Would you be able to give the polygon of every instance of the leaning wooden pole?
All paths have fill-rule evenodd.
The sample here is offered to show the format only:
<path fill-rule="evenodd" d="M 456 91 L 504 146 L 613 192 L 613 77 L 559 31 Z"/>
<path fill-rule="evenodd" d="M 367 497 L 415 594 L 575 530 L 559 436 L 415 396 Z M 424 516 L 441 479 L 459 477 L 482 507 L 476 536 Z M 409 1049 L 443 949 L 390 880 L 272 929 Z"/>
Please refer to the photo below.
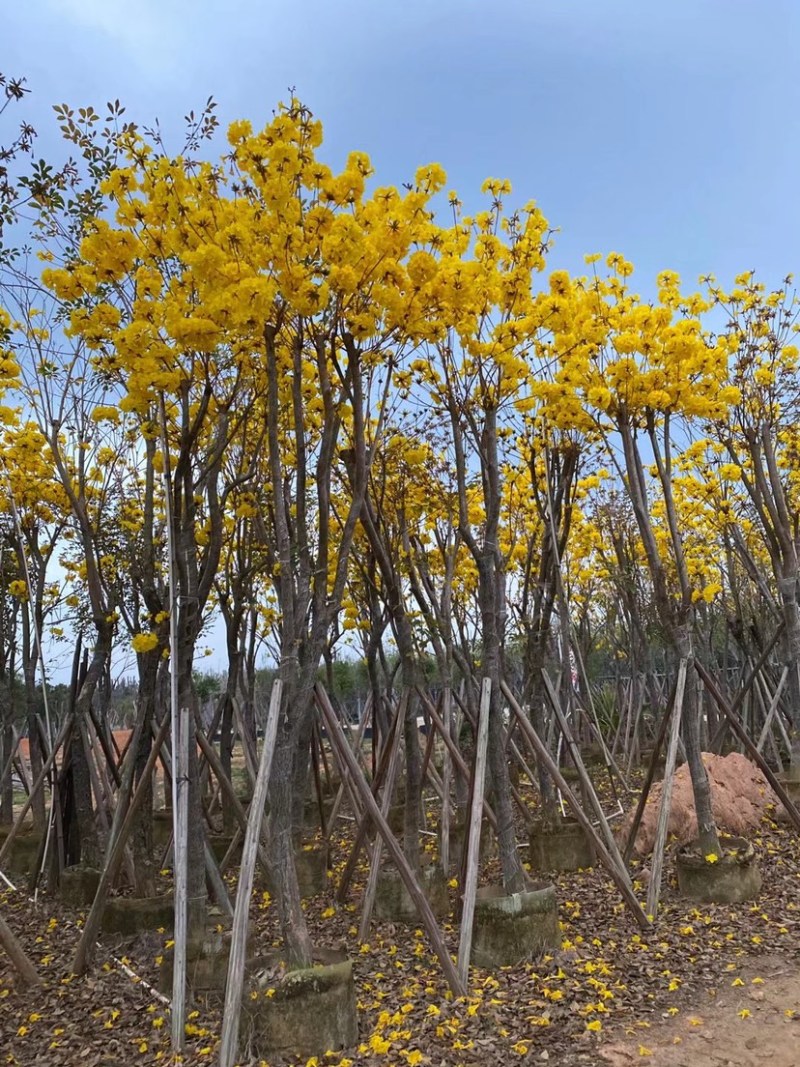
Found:
<path fill-rule="evenodd" d="M 368 812 L 377 828 L 417 910 L 452 991 L 457 996 L 466 996 L 466 986 L 458 976 L 428 901 L 418 883 L 402 849 L 383 816 L 356 759 L 345 738 L 339 721 L 321 684 L 317 683 L 315 690 L 317 701 L 342 771 L 348 773 Z"/>
<path fill-rule="evenodd" d="M 15 936 L 0 914 L 0 945 L 6 952 L 19 976 L 22 983 L 26 986 L 41 986 L 41 980 L 31 961 Z"/>
<path fill-rule="evenodd" d="M 112 826 L 112 834 L 107 847 L 107 856 L 92 906 L 83 928 L 72 965 L 72 973 L 82 975 L 89 966 L 101 923 L 107 897 L 123 859 L 125 846 L 133 826 L 134 820 L 148 793 L 149 780 L 155 766 L 160 748 L 169 726 L 169 719 L 165 716 L 129 805 L 124 790 L 120 795 L 118 803 L 120 809 L 127 805 L 124 817 L 117 832 Z M 135 766 L 135 750 L 131 750 L 131 767 Z"/>
<path fill-rule="evenodd" d="M 74 715 L 68 715 L 61 728 L 51 751 L 30 790 L 27 798 L 15 821 L 13 826 L 0 850 L 0 866 L 11 849 L 14 841 L 20 830 L 26 815 L 52 767 L 60 750 L 69 734 L 74 720 Z"/>
<path fill-rule="evenodd" d="M 627 868 L 630 863 L 639 829 L 649 795 L 655 776 L 659 756 L 674 707 L 676 684 L 674 682 L 669 698 L 654 744 L 644 784 L 642 788 L 623 854 L 623 860 Z"/>
<path fill-rule="evenodd" d="M 648 918 L 630 886 L 627 871 L 618 866 L 608 851 L 602 838 L 582 808 L 546 746 L 536 733 L 506 683 L 501 681 L 501 688 L 512 709 L 517 716 L 524 732 L 535 751 L 538 759 L 542 762 L 569 805 L 576 818 L 593 843 L 598 856 L 617 886 L 634 918 L 641 928 L 646 930 L 651 927 Z"/>
<path fill-rule="evenodd" d="M 440 826 L 440 840 L 439 845 L 440 865 L 445 878 L 449 878 L 450 860 L 450 796 L 452 772 L 452 757 L 445 741 L 443 748 L 442 783 L 442 802 Z M 452 699 L 450 685 L 444 689 L 442 703 L 442 717 L 445 734 L 450 738 L 452 727 Z M 435 727 L 431 724 L 433 733 Z"/>
<path fill-rule="evenodd" d="M 795 828 L 800 830 L 800 813 L 782 785 L 768 764 L 740 724 L 730 706 L 719 690 L 710 674 L 700 662 L 695 660 L 694 665 L 704 684 L 725 716 L 731 728 L 742 743 L 746 751 L 764 774 L 773 790 L 779 798 Z"/>
<path fill-rule="evenodd" d="M 248 816 L 236 898 L 226 985 L 220 1049 L 220 1067 L 232 1067 L 237 1057 L 242 995 L 244 981 L 250 901 L 262 824 L 281 706 L 282 682 L 277 678 L 273 684 L 261 755 Z"/>
<path fill-rule="evenodd" d="M 445 743 L 445 747 L 452 757 L 453 766 L 467 783 L 471 782 L 471 774 L 453 738 L 459 734 L 457 729 L 448 734 L 441 719 L 432 703 L 425 692 L 421 687 L 417 687 L 417 691 L 427 708 L 433 723 Z M 485 796 L 483 802 L 483 811 L 493 831 L 497 833 L 497 819 Z M 470 720 L 474 728 L 474 723 Z"/>
<path fill-rule="evenodd" d="M 480 861 L 480 844 L 488 737 L 488 730 L 491 695 L 491 678 L 483 678 L 479 710 L 479 719 L 467 849 L 460 937 L 457 967 L 460 980 L 467 986 L 472 943 L 473 925 Z"/>
<path fill-rule="evenodd" d="M 358 812 L 353 813 L 358 822 L 356 837 L 345 865 L 336 894 L 336 899 L 342 903 L 346 900 L 350 883 L 356 871 L 361 851 L 368 843 L 368 835 L 372 825 L 369 816 L 366 812 L 359 819 Z M 402 721 L 400 717 L 402 708 L 398 708 L 378 758 L 378 765 L 370 786 L 372 794 L 377 798 L 384 784 L 395 745 L 393 740 L 402 733 Z M 343 777 L 343 784 L 348 780 Z"/>
<path fill-rule="evenodd" d="M 629 881 L 628 873 L 608 822 L 604 813 L 590 776 L 583 762 L 580 750 L 574 739 L 568 722 L 559 702 L 558 697 L 546 672 L 542 669 L 546 692 L 562 733 L 563 738 L 569 749 L 585 793 L 605 838 L 608 850 L 620 870 L 624 872 Z"/>
<path fill-rule="evenodd" d="M 387 820 L 394 794 L 396 778 L 402 751 L 403 724 L 407 705 L 410 698 L 409 690 L 405 689 L 401 695 L 395 720 L 394 731 L 391 739 L 390 752 L 385 788 L 381 800 L 380 808 L 382 816 Z M 382 855 L 382 843 L 379 833 L 376 837 L 371 858 L 368 879 L 363 901 L 358 935 L 359 941 L 364 942 L 367 938 L 377 891 Z M 369 818 L 365 814 L 364 824 L 369 824 Z"/>
<path fill-rule="evenodd" d="M 746 697 L 750 692 L 761 670 L 765 666 L 785 627 L 785 621 L 781 619 L 767 644 L 730 705 L 729 710 L 735 714 L 743 703 Z M 719 753 L 728 725 L 728 720 L 724 718 L 710 742 L 710 751 Z M 716 702 L 716 696 L 712 693 Z M 696 660 L 696 666 L 699 666 Z"/>
<path fill-rule="evenodd" d="M 687 660 L 680 659 L 669 742 L 656 833 L 651 865 L 651 875 L 647 899 L 647 913 L 655 920 L 660 896 L 664 855 L 668 828 L 679 738 L 687 669 Z"/>

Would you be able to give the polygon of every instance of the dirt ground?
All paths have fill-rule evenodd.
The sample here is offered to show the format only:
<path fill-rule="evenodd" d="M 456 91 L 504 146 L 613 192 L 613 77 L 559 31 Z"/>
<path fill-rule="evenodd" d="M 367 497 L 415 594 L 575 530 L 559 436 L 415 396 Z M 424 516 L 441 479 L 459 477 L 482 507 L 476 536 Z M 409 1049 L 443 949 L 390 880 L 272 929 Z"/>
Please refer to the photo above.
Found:
<path fill-rule="evenodd" d="M 762 1067 L 796 1067 L 800 1062 L 800 974 L 795 963 L 775 957 L 766 957 L 756 970 L 750 967 L 740 970 L 730 983 L 716 985 L 705 991 L 705 999 L 697 1002 L 695 1010 L 683 1009 L 673 1015 L 666 1014 L 645 1030 L 630 1031 L 620 1038 L 598 1048 L 598 1062 L 613 1067 L 647 1063 L 659 1067 Z"/>

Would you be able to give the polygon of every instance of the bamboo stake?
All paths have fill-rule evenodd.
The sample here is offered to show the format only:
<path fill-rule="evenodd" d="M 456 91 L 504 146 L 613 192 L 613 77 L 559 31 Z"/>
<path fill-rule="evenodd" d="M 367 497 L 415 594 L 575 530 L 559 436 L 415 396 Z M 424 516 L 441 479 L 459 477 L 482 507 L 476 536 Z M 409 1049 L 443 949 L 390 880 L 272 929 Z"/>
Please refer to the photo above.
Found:
<path fill-rule="evenodd" d="M 472 942 L 474 916 L 480 861 L 480 844 L 488 737 L 488 730 L 491 694 L 491 678 L 483 678 L 480 702 L 473 788 L 471 801 L 469 831 L 466 858 L 466 865 L 457 970 L 459 978 L 466 988 L 468 984 L 469 966 Z"/>
<path fill-rule="evenodd" d="M 687 660 L 680 659 L 665 770 L 651 868 L 651 875 L 647 899 L 647 912 L 654 920 L 657 913 L 661 887 L 663 863 L 674 781 L 676 760 L 683 705 L 687 668 Z"/>
<path fill-rule="evenodd" d="M 257 854 L 281 707 L 282 682 L 277 678 L 273 684 L 260 760 L 248 817 L 236 899 L 226 985 L 220 1049 L 220 1067 L 232 1067 L 237 1057 L 242 993 L 243 989 L 250 902 Z"/>
<path fill-rule="evenodd" d="M 440 961 L 447 981 L 453 993 L 457 996 L 466 995 L 466 987 L 457 974 L 426 896 L 422 892 L 401 848 L 382 815 L 368 784 L 345 738 L 340 724 L 321 684 L 315 686 L 316 698 L 334 748 L 340 758 L 340 770 L 349 774 L 367 810 L 377 827 L 417 909 L 432 945 Z"/>

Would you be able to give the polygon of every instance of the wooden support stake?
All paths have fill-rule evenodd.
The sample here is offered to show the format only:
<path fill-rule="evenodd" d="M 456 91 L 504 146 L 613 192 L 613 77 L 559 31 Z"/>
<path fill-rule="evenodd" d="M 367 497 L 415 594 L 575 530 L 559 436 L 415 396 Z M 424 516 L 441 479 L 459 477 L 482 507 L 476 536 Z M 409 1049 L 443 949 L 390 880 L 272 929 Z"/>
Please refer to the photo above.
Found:
<path fill-rule="evenodd" d="M 247 822 L 236 900 L 226 985 L 220 1049 L 220 1067 L 232 1067 L 237 1058 L 242 993 L 243 989 L 250 903 L 257 854 L 280 713 L 282 684 L 277 678 L 273 684 L 264 735 L 262 750 Z"/>
<path fill-rule="evenodd" d="M 85 923 L 72 965 L 72 973 L 82 975 L 90 963 L 101 922 L 107 896 L 119 869 L 124 853 L 124 847 L 133 825 L 136 814 L 146 795 L 149 778 L 153 771 L 160 747 L 169 727 L 169 715 L 165 715 L 159 730 L 157 742 L 152 748 L 137 787 L 125 812 L 125 790 L 130 788 L 133 776 L 132 771 L 135 764 L 135 750 L 131 750 L 131 775 L 127 777 L 127 767 L 123 771 L 123 785 L 120 791 L 118 806 L 108 844 L 104 867 L 91 909 Z M 115 837 L 115 826 L 119 820 L 120 825 Z M 124 819 L 120 816 L 124 811 Z"/>
<path fill-rule="evenodd" d="M 775 692 L 770 702 L 768 710 L 766 714 L 763 728 L 756 746 L 760 753 L 763 749 L 768 732 L 769 733 L 773 717 L 775 716 L 780 700 L 781 695 L 788 678 L 789 670 L 788 666 L 784 666 L 782 674 Z"/>
<path fill-rule="evenodd" d="M 326 841 L 330 841 L 346 789 L 351 798 L 351 804 L 354 798 L 346 776 L 339 784 L 328 822 L 328 831 L 325 837 Z M 361 746 L 363 737 L 368 721 L 367 717 L 368 709 L 371 714 L 372 702 L 370 693 L 364 708 L 357 735 L 357 746 Z M 324 757 L 324 740 L 320 729 L 320 742 L 321 750 Z M 354 808 L 353 815 L 358 819 L 359 809 Z M 373 723 L 373 738 L 375 735 L 375 729 Z M 327 760 L 326 763 L 326 774 L 330 777 L 327 771 Z"/>
<path fill-rule="evenodd" d="M 336 898 L 340 903 L 346 900 L 349 886 L 356 869 L 361 850 L 367 842 L 369 831 L 372 825 L 368 813 L 362 812 L 360 819 L 357 812 L 353 813 L 359 821 L 355 841 L 346 862 L 336 893 Z M 389 769 L 391 755 L 396 747 L 395 739 L 402 731 L 402 723 L 400 717 L 400 706 L 395 714 L 389 733 L 381 749 L 377 768 L 370 786 L 373 796 L 377 798 Z M 349 782 L 349 776 L 342 773 L 342 782 Z"/>
<path fill-rule="evenodd" d="M 630 885 L 627 871 L 619 868 L 605 846 L 603 840 L 584 811 L 546 746 L 538 736 L 505 682 L 501 682 L 501 688 L 512 709 L 518 717 L 523 730 L 536 752 L 537 756 L 543 763 L 572 810 L 576 818 L 592 841 L 598 856 L 619 889 L 634 918 L 641 928 L 646 930 L 650 928 L 649 921 Z"/>
<path fill-rule="evenodd" d="M 221 761 L 213 746 L 206 737 L 202 728 L 198 725 L 196 732 L 197 741 L 202 751 L 219 783 L 222 792 L 230 805 L 239 828 L 235 834 L 228 851 L 232 852 L 238 844 L 239 835 L 245 832 L 248 819 L 240 800 L 235 791 L 222 766 Z M 263 830 L 257 855 L 265 876 L 269 879 L 269 867 Z M 227 853 L 221 867 L 222 872 L 226 869 L 228 857 Z"/>
<path fill-rule="evenodd" d="M 468 838 L 459 948 L 457 967 L 459 979 L 467 988 L 473 929 L 473 924 L 480 863 L 480 844 L 486 764 L 491 693 L 491 680 L 484 677 L 481 692 L 473 787 Z"/>
<path fill-rule="evenodd" d="M 443 969 L 447 981 L 453 993 L 457 996 L 466 995 L 466 987 L 457 974 L 426 896 L 421 890 L 398 842 L 384 819 L 366 780 L 344 736 L 341 726 L 321 684 L 317 683 L 315 693 L 331 741 L 339 755 L 342 771 L 347 770 L 367 810 L 378 829 L 413 901 L 416 906 L 422 922 Z"/>
<path fill-rule="evenodd" d="M 740 740 L 751 758 L 762 771 L 786 810 L 790 820 L 796 829 L 800 830 L 800 813 L 763 757 L 741 726 L 724 697 L 723 697 L 709 673 L 699 661 L 695 660 L 694 665 L 708 690 L 721 710 L 734 733 Z"/>
<path fill-rule="evenodd" d="M 52 750 L 43 765 L 13 826 L 0 850 L 0 867 L 10 851 L 12 845 L 22 826 L 25 817 L 40 789 L 55 760 L 60 749 L 67 739 L 72 727 L 74 716 L 70 714 L 65 720 L 53 746 Z"/>
<path fill-rule="evenodd" d="M 1 915 L 0 918 L 0 945 L 6 952 L 17 972 L 24 986 L 41 987 L 42 982 L 32 963 L 15 936 Z"/>
<path fill-rule="evenodd" d="M 767 645 L 733 701 L 729 706 L 729 710 L 735 714 L 752 688 L 754 682 L 761 670 L 765 665 L 784 629 L 785 621 L 781 620 Z M 720 752 L 729 721 L 726 717 L 720 725 L 710 743 L 710 751 L 718 753 Z M 696 667 L 701 666 L 695 660 Z"/>
<path fill-rule="evenodd" d="M 659 756 L 673 710 L 676 690 L 676 683 L 674 683 L 669 697 L 668 704 L 661 721 L 650 760 L 646 777 L 639 799 L 634 817 L 623 854 L 623 860 L 627 868 L 630 862 L 641 822 L 649 795 L 654 779 Z"/>
<path fill-rule="evenodd" d="M 681 659 L 679 665 L 671 727 L 656 834 L 651 865 L 651 874 L 647 899 L 647 911 L 653 920 L 657 913 L 661 887 L 662 872 L 674 781 L 677 752 L 682 714 L 687 668 L 687 660 Z"/>
<path fill-rule="evenodd" d="M 381 800 L 380 811 L 385 820 L 388 816 L 394 793 L 395 782 L 402 749 L 401 742 L 403 731 L 402 726 L 410 696 L 408 689 L 404 689 L 399 702 L 391 744 L 384 747 L 390 749 L 390 753 L 385 786 Z M 377 887 L 382 855 L 381 835 L 377 835 L 374 844 L 366 890 L 365 890 L 358 936 L 363 943 L 367 938 Z M 364 816 L 364 824 L 369 822 L 368 814 Z"/>
<path fill-rule="evenodd" d="M 466 782 L 470 782 L 471 774 L 452 736 L 447 734 L 442 721 L 428 697 L 422 690 L 417 690 L 426 705 L 434 725 L 444 741 L 446 747 L 453 759 L 453 765 L 458 771 Z M 497 833 L 497 823 L 496 816 L 484 797 L 483 804 L 483 810 L 494 832 Z"/>
<path fill-rule="evenodd" d="M 546 692 L 558 721 L 564 739 L 568 746 L 586 796 L 594 811 L 606 841 L 607 848 L 618 867 L 625 874 L 625 878 L 630 882 L 627 869 L 619 852 L 616 841 L 604 813 L 590 776 L 583 762 L 579 748 L 573 737 L 568 723 L 546 671 L 542 669 Z"/>

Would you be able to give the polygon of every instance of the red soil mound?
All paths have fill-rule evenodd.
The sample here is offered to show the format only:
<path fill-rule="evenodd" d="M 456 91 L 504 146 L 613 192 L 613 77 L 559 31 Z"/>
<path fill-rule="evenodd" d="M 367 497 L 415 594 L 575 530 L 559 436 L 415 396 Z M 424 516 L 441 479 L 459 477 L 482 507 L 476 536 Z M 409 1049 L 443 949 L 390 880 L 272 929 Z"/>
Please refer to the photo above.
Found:
<path fill-rule="evenodd" d="M 777 799 L 761 771 L 741 754 L 733 753 L 723 757 L 703 752 L 703 760 L 709 776 L 713 811 L 719 830 L 746 837 L 757 828 L 768 804 L 777 804 Z M 684 764 L 676 770 L 672 795 L 668 833 L 682 845 L 697 837 L 697 823 L 688 765 Z M 663 784 L 657 783 L 651 790 L 636 841 L 634 853 L 640 857 L 650 854 L 654 845 Z M 633 811 L 626 816 L 619 832 L 621 841 L 626 841 L 633 818 Z"/>

